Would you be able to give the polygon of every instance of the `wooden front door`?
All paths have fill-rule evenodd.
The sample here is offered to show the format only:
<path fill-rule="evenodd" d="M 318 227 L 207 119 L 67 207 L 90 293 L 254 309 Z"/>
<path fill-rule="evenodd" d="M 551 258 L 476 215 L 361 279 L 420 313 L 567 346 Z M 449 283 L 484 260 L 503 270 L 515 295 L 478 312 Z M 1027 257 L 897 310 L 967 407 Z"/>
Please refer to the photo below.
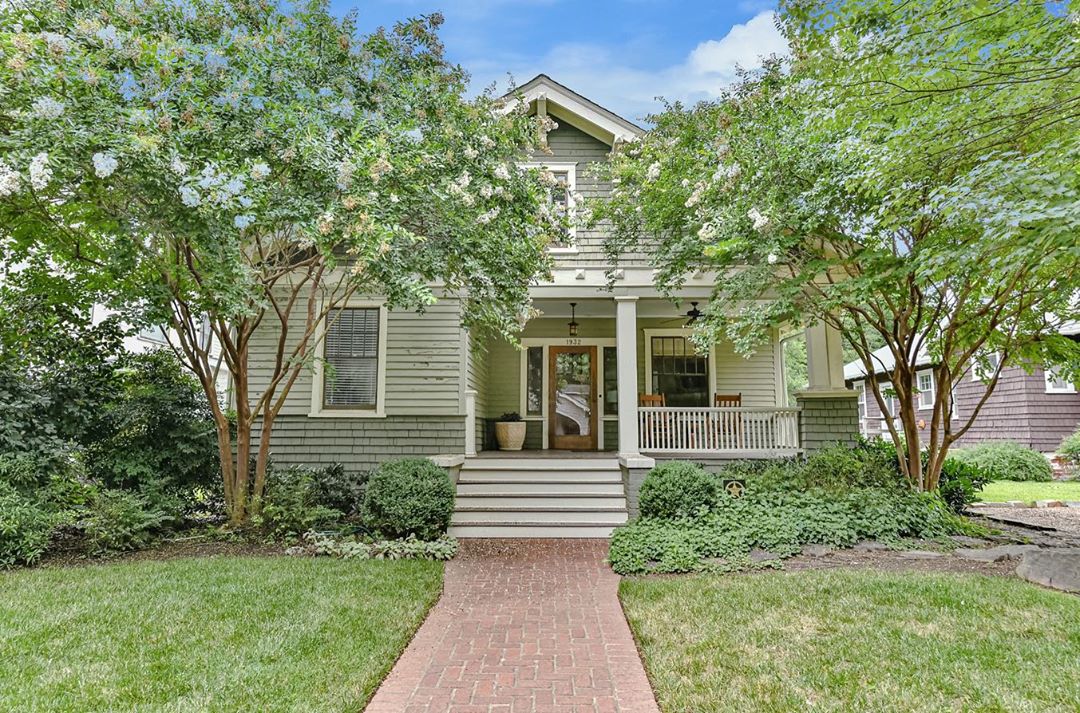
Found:
<path fill-rule="evenodd" d="M 547 412 L 549 416 L 549 449 L 597 450 L 597 346 L 550 346 L 549 351 L 549 387 Z"/>

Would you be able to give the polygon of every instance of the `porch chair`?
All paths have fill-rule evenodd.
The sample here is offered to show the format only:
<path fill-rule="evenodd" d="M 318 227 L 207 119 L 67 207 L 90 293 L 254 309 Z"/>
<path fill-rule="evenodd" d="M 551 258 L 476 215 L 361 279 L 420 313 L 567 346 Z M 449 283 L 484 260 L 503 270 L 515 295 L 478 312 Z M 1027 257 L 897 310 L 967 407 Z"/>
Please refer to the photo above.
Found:
<path fill-rule="evenodd" d="M 642 423 L 645 434 L 650 434 L 649 440 L 657 440 L 661 443 L 666 443 L 670 432 L 668 415 L 664 413 L 659 414 L 649 413 L 645 417 Z M 639 406 L 649 408 L 666 407 L 666 396 L 662 394 L 639 394 Z M 641 438 L 645 438 L 643 433 Z M 659 445 L 655 443 L 651 445 Z"/>
<path fill-rule="evenodd" d="M 734 447 L 743 448 L 743 430 L 742 415 L 738 413 L 724 413 L 717 414 L 716 429 L 716 437 L 719 444 L 734 440 Z M 743 405 L 741 392 L 737 394 L 714 394 L 714 408 L 739 408 Z"/>

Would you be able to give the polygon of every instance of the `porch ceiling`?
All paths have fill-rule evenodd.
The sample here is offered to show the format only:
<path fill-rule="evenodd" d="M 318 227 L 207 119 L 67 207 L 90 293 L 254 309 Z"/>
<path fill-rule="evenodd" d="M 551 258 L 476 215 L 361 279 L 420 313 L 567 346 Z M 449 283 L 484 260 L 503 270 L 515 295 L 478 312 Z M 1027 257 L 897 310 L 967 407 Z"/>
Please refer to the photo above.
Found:
<path fill-rule="evenodd" d="M 571 314 L 570 302 L 576 303 L 575 314 L 577 318 L 615 318 L 616 303 L 612 298 L 594 299 L 569 297 L 556 299 L 546 298 L 533 300 L 533 306 L 542 313 L 539 318 L 569 318 Z M 682 318 L 691 307 L 689 299 L 684 299 L 679 304 L 667 299 L 642 298 L 637 303 L 637 315 L 639 319 L 648 318 Z M 695 299 L 699 309 L 704 311 L 708 302 L 703 299 Z"/>

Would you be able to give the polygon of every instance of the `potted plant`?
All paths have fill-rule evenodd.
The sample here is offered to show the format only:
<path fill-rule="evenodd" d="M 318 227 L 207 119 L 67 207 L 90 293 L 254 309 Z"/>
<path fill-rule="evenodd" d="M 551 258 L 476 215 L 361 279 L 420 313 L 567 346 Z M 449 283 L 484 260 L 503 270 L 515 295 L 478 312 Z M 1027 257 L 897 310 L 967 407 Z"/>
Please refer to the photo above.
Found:
<path fill-rule="evenodd" d="M 523 445 L 526 433 L 526 424 L 517 412 L 509 412 L 499 417 L 495 425 L 496 439 L 500 450 L 521 450 Z"/>

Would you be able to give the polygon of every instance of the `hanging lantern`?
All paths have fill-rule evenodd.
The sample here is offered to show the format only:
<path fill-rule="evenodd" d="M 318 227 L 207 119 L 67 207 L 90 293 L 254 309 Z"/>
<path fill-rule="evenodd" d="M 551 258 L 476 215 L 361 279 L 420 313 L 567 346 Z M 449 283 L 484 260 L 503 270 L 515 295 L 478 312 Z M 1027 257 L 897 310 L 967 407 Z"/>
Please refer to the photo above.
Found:
<path fill-rule="evenodd" d="M 578 329 L 579 325 L 576 321 L 575 315 L 576 313 L 576 303 L 570 303 L 572 313 L 571 320 L 568 324 L 569 330 L 569 336 L 576 337 L 578 333 Z"/>

